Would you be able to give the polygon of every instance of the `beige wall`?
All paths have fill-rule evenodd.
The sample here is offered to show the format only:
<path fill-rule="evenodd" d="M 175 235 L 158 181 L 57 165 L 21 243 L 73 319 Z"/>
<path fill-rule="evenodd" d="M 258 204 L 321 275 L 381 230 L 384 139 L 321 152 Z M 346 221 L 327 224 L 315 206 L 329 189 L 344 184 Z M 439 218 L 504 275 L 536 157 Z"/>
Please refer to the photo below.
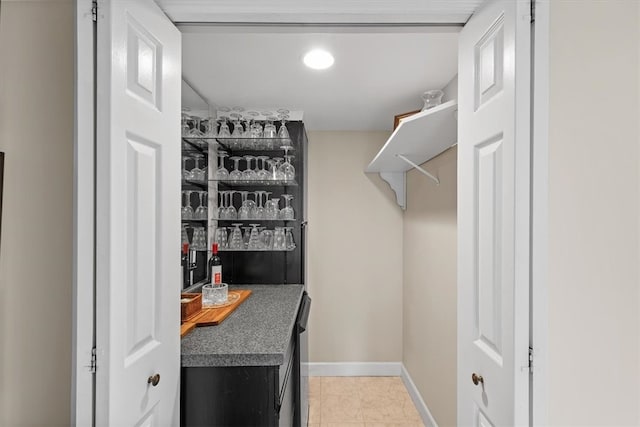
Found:
<path fill-rule="evenodd" d="M 615 1 L 551 2 L 550 23 L 549 258 L 549 349 L 548 394 L 549 420 L 551 425 L 640 425 L 638 410 L 640 380 L 639 363 L 639 227 L 638 120 L 640 116 L 638 82 L 639 2 L 633 0 Z"/>
<path fill-rule="evenodd" d="M 73 80 L 73 1 L 13 2 L 2 1 L 0 20 L 0 149 L 6 153 L 0 263 L 0 426 L 43 426 L 68 425 L 70 416 L 72 277 Z"/>
<path fill-rule="evenodd" d="M 395 202 L 395 196 L 387 184 L 376 174 L 364 174 L 364 170 L 389 136 L 389 132 L 309 132 L 308 193 L 309 197 L 308 260 L 308 288 L 314 302 L 310 317 L 310 362 L 397 362 L 402 360 L 402 212 Z"/>
<path fill-rule="evenodd" d="M 404 258 L 403 363 L 439 426 L 456 426 L 457 287 L 457 146 L 422 165 L 429 171 L 437 175 L 441 181 L 439 186 L 418 171 L 413 170 L 407 174 L 407 209 L 404 216 Z"/>

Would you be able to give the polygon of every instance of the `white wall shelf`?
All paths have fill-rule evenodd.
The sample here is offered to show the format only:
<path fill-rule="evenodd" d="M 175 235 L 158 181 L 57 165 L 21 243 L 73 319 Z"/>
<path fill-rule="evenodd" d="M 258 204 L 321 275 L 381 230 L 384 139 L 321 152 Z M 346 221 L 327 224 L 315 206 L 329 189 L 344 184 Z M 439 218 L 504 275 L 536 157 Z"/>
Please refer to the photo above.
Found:
<path fill-rule="evenodd" d="M 419 165 L 435 157 L 457 143 L 457 100 L 451 100 L 438 106 L 403 119 L 382 148 L 364 171 L 368 173 L 377 173 L 389 184 L 396 194 L 397 203 L 402 209 L 406 209 L 406 186 L 405 177 L 408 170 L 415 168 L 439 184 L 439 179 L 421 167 Z"/>

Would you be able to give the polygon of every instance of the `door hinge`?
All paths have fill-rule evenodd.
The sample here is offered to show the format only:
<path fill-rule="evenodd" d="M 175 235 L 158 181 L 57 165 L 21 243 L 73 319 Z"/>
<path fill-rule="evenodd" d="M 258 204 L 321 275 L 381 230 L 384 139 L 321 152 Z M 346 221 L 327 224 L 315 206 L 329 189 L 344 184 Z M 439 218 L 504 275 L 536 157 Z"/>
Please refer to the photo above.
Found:
<path fill-rule="evenodd" d="M 92 373 L 96 373 L 97 367 L 97 351 L 95 347 L 93 347 L 91 353 L 91 360 L 89 365 L 88 366 L 90 372 Z"/>
<path fill-rule="evenodd" d="M 530 22 L 533 23 L 535 22 L 536 1 L 537 0 L 530 0 Z"/>
<path fill-rule="evenodd" d="M 528 352 L 528 364 L 529 372 L 532 373 L 533 373 L 533 348 L 531 347 L 529 347 Z"/>
<path fill-rule="evenodd" d="M 98 6 L 96 1 L 94 1 L 92 5 L 92 20 L 95 22 L 97 22 L 97 20 Z"/>

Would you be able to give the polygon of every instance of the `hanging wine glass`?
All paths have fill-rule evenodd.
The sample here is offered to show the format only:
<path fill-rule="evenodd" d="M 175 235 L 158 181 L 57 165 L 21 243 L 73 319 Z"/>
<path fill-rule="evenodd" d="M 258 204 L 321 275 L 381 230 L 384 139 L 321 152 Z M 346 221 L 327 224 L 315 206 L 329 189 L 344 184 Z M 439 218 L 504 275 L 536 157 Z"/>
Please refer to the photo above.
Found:
<path fill-rule="evenodd" d="M 272 159 L 273 161 L 273 165 L 271 173 L 271 179 L 277 181 L 284 181 L 284 174 L 280 169 L 280 164 L 283 160 L 283 158 L 279 158 L 277 157 Z"/>
<path fill-rule="evenodd" d="M 192 207 L 191 206 L 191 197 L 192 191 L 184 191 L 182 192 L 185 197 L 185 205 L 182 207 L 181 212 L 181 216 L 183 220 L 192 220 L 194 212 Z"/>
<path fill-rule="evenodd" d="M 286 118 L 290 117 L 287 115 L 280 115 L 279 117 L 281 121 L 281 125 L 278 131 L 278 138 L 282 140 L 280 141 L 284 143 L 289 143 L 290 141 L 290 135 L 286 126 Z"/>
<path fill-rule="evenodd" d="M 266 218 L 272 220 L 276 220 L 278 219 L 280 214 L 279 203 L 279 199 L 269 199 L 266 204 L 265 207 L 265 214 Z"/>
<path fill-rule="evenodd" d="M 240 192 L 242 198 L 242 202 L 241 206 L 238 210 L 238 219 L 245 220 L 247 220 L 251 218 L 251 208 L 247 197 L 249 192 L 247 191 L 239 191 L 239 194 Z"/>
<path fill-rule="evenodd" d="M 182 176 L 183 180 L 186 180 L 190 179 L 191 173 L 186 167 L 186 163 L 190 158 L 186 156 L 182 156 Z"/>
<path fill-rule="evenodd" d="M 217 135 L 217 123 L 216 121 L 213 117 L 209 117 L 205 120 L 204 120 L 202 124 L 203 126 L 204 137 L 209 138 L 215 138 Z"/>
<path fill-rule="evenodd" d="M 218 194 L 220 201 L 220 202 L 217 209 L 217 218 L 222 220 L 225 219 L 225 208 L 226 210 L 225 197 L 226 191 L 219 191 Z"/>
<path fill-rule="evenodd" d="M 200 138 L 202 138 L 204 134 L 203 133 L 200 128 L 200 126 L 201 118 L 197 116 L 192 116 L 191 119 L 193 123 L 193 127 L 189 130 L 188 135 L 189 138 L 192 143 L 199 145 L 201 142 Z"/>
<path fill-rule="evenodd" d="M 242 146 L 242 142 L 244 130 L 239 120 L 233 122 L 233 131 L 231 135 L 231 147 L 235 149 L 240 149 Z"/>
<path fill-rule="evenodd" d="M 256 157 L 257 161 L 256 163 L 260 163 L 261 165 L 260 169 L 258 169 L 256 174 L 257 180 L 261 181 L 265 181 L 269 180 L 270 175 L 269 173 L 265 168 L 265 162 L 269 159 L 268 156 L 258 156 Z"/>
<path fill-rule="evenodd" d="M 285 152 L 285 161 L 279 168 L 283 175 L 284 180 L 290 181 L 295 179 L 295 169 L 290 162 L 292 156 L 289 156 L 288 153 L 293 147 L 289 146 L 283 146 L 281 147 Z"/>
<path fill-rule="evenodd" d="M 215 174 L 215 179 L 221 181 L 225 181 L 225 180 L 229 179 L 229 171 L 225 168 L 224 163 L 224 158 L 228 156 L 227 152 L 222 151 L 218 151 L 217 155 L 219 160 L 218 165 L 218 167 Z"/>
<path fill-rule="evenodd" d="M 282 227 L 275 227 L 274 233 L 273 250 L 285 250 L 286 248 L 285 235 L 284 228 Z"/>
<path fill-rule="evenodd" d="M 233 195 L 238 192 L 236 191 L 231 190 L 226 192 L 228 197 L 228 201 L 227 206 L 225 209 L 225 219 L 232 220 L 238 219 L 237 218 L 237 211 L 233 204 Z"/>
<path fill-rule="evenodd" d="M 230 172 L 229 177 L 230 180 L 234 181 L 238 181 L 242 180 L 242 173 L 239 169 L 239 161 L 242 160 L 242 157 L 235 156 L 230 158 L 234 163 L 234 170 Z"/>
<path fill-rule="evenodd" d="M 204 157 L 200 155 L 194 155 L 194 167 L 191 171 L 189 180 L 196 181 L 200 182 L 205 181 L 205 176 L 206 174 L 204 170 L 199 167 L 200 160 L 203 160 Z"/>
<path fill-rule="evenodd" d="M 207 247 L 206 232 L 204 227 L 200 226 L 194 228 L 194 232 L 191 247 L 195 251 L 206 251 Z"/>
<path fill-rule="evenodd" d="M 225 227 L 219 227 L 215 229 L 214 242 L 218 244 L 219 249 L 224 249 L 228 248 L 228 239 L 227 228 Z"/>
<path fill-rule="evenodd" d="M 244 158 L 247 164 L 246 168 L 242 173 L 242 180 L 247 181 L 252 181 L 256 179 L 256 172 L 252 169 L 251 165 L 251 161 L 255 159 L 255 157 L 251 155 L 245 155 Z"/>
<path fill-rule="evenodd" d="M 198 191 L 199 199 L 199 203 L 200 203 L 198 207 L 194 213 L 194 219 L 201 220 L 206 220 L 208 216 L 208 209 L 206 205 L 206 199 L 205 195 L 208 193 L 205 191 Z"/>
<path fill-rule="evenodd" d="M 291 200 L 293 199 L 293 195 L 285 194 L 281 196 L 285 201 L 285 208 L 281 209 L 279 214 L 280 218 L 280 219 L 287 220 L 294 220 L 295 214 L 292 206 L 291 205 Z"/>
<path fill-rule="evenodd" d="M 190 244 L 188 236 L 187 228 L 187 224 L 182 224 L 181 233 L 181 243 L 182 245 L 187 244 L 187 245 Z"/>
<path fill-rule="evenodd" d="M 226 118 L 221 118 L 219 121 L 220 125 L 218 133 L 218 138 L 221 139 L 225 139 L 230 138 L 231 135 L 229 127 Z"/>
<path fill-rule="evenodd" d="M 251 227 L 249 226 L 248 226 L 241 227 L 244 229 L 243 238 L 243 249 L 248 249 L 249 242 L 251 230 Z"/>
<path fill-rule="evenodd" d="M 257 206 L 255 209 L 254 218 L 257 219 L 264 219 L 265 211 L 262 200 L 263 200 L 263 195 L 268 192 L 262 190 L 260 191 L 255 191 L 257 200 Z"/>
<path fill-rule="evenodd" d="M 181 137 L 185 137 L 189 135 L 190 127 L 188 123 L 189 117 L 188 115 L 183 112 L 181 116 Z"/>

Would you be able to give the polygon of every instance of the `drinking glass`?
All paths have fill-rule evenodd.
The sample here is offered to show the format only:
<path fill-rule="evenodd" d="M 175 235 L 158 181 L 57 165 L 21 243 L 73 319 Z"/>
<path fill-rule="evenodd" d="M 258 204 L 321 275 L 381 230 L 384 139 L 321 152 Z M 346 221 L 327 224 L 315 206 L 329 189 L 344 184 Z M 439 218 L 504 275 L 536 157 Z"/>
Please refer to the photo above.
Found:
<path fill-rule="evenodd" d="M 293 227 L 284 227 L 285 231 L 285 249 L 287 250 L 291 250 L 295 249 L 296 246 L 294 240 L 292 232 Z"/>
<path fill-rule="evenodd" d="M 238 191 L 241 195 L 242 199 L 241 206 L 238 210 L 238 219 L 245 220 L 251 219 L 250 218 L 251 212 L 251 208 L 247 198 L 249 192 L 247 191 Z"/>
<path fill-rule="evenodd" d="M 245 229 L 244 230 L 243 237 L 243 249 L 248 249 L 251 231 L 251 226 L 245 226 L 241 228 Z"/>
<path fill-rule="evenodd" d="M 259 224 L 250 224 L 251 228 L 250 235 L 247 248 L 250 250 L 258 250 L 262 249 L 259 230 L 258 229 Z"/>
<path fill-rule="evenodd" d="M 257 206 L 255 209 L 254 216 L 252 216 L 256 219 L 264 219 L 265 217 L 265 208 L 264 210 L 262 199 L 263 201 L 263 195 L 267 193 L 266 191 L 261 190 L 259 191 L 255 191 L 256 196 Z"/>
<path fill-rule="evenodd" d="M 225 193 L 227 193 L 228 200 L 227 206 L 224 211 L 225 219 L 232 220 L 237 219 L 237 211 L 233 204 L 233 195 L 238 191 L 230 190 L 229 191 L 225 191 Z"/>
<path fill-rule="evenodd" d="M 236 156 L 232 157 L 229 158 L 234 162 L 234 170 L 230 172 L 229 177 L 230 180 L 234 181 L 238 181 L 242 180 L 242 173 L 239 169 L 239 161 L 242 160 L 242 157 Z"/>
<path fill-rule="evenodd" d="M 200 138 L 204 135 L 202 131 L 200 130 L 200 126 L 201 118 L 197 116 L 193 116 L 192 115 L 191 120 L 194 124 L 187 134 L 189 138 L 194 138 L 189 140 L 196 144 L 200 144 L 201 142 Z"/>
<path fill-rule="evenodd" d="M 279 217 L 279 211 L 280 213 L 279 204 L 279 199 L 270 199 L 266 202 L 265 209 L 265 218 L 268 219 L 273 220 L 277 220 Z"/>
<path fill-rule="evenodd" d="M 283 197 L 285 201 L 285 206 L 284 208 L 280 210 L 280 219 L 287 220 L 294 220 L 295 214 L 294 210 L 290 203 L 293 198 L 293 195 L 285 194 L 281 196 Z"/>
<path fill-rule="evenodd" d="M 183 112 L 181 116 L 181 133 L 182 137 L 184 137 L 188 136 L 190 129 L 190 127 L 188 123 L 189 116 Z"/>
<path fill-rule="evenodd" d="M 262 248 L 266 250 L 270 250 L 273 249 L 273 244 L 274 234 L 273 230 L 264 229 L 260 234 L 261 244 Z"/>
<path fill-rule="evenodd" d="M 226 118 L 222 118 L 224 119 L 219 120 L 220 126 L 218 132 L 218 138 L 221 139 L 226 139 L 230 138 L 231 134 L 230 131 Z"/>
<path fill-rule="evenodd" d="M 284 250 L 286 249 L 286 245 L 284 228 L 282 227 L 275 227 L 274 234 L 273 246 L 273 250 Z"/>
<path fill-rule="evenodd" d="M 198 181 L 200 182 L 205 181 L 206 172 L 202 169 L 199 166 L 200 160 L 202 160 L 204 156 L 199 155 L 195 155 L 194 158 L 194 168 L 191 170 L 189 179 L 194 181 Z"/>
<path fill-rule="evenodd" d="M 261 165 L 260 169 L 258 169 L 256 174 L 257 178 L 257 180 L 261 181 L 265 181 L 269 180 L 270 174 L 265 168 L 265 162 L 270 158 L 267 156 L 258 156 L 256 157 L 257 161 L 256 163 L 260 163 Z"/>
<path fill-rule="evenodd" d="M 225 227 L 219 227 L 215 229 L 214 242 L 217 243 L 220 249 L 227 249 L 229 244 L 228 239 L 227 228 Z"/>
<path fill-rule="evenodd" d="M 213 117 L 209 117 L 202 122 L 203 130 L 204 137 L 209 138 L 215 138 L 217 135 L 217 123 Z"/>
<path fill-rule="evenodd" d="M 181 243 L 182 245 L 186 244 L 190 244 L 187 231 L 187 224 L 182 224 L 181 235 Z"/>
<path fill-rule="evenodd" d="M 265 149 L 271 149 L 275 146 L 274 145 L 273 139 L 277 137 L 277 133 L 276 128 L 272 121 L 267 121 L 264 128 L 263 135 L 265 139 L 264 144 L 265 142 Z"/>
<path fill-rule="evenodd" d="M 192 220 L 194 212 L 192 207 L 191 206 L 191 195 L 192 191 L 182 191 L 184 197 L 185 195 L 185 205 L 182 207 L 181 212 L 181 216 L 183 220 Z"/>
<path fill-rule="evenodd" d="M 274 163 L 272 165 L 271 175 L 271 179 L 277 181 L 283 181 L 284 179 L 284 174 L 280 169 L 280 163 L 284 159 L 280 158 L 277 157 L 272 159 Z"/>
<path fill-rule="evenodd" d="M 233 126 L 233 131 L 231 135 L 231 147 L 237 149 L 241 148 L 242 147 L 244 130 L 240 122 L 241 121 L 234 121 Z"/>
<path fill-rule="evenodd" d="M 292 156 L 287 155 L 290 150 L 294 148 L 291 146 L 284 146 L 280 147 L 285 151 L 285 162 L 279 166 L 279 170 L 283 173 L 283 179 L 289 181 L 294 180 L 295 176 L 295 169 L 290 162 Z"/>
<path fill-rule="evenodd" d="M 223 181 L 229 179 L 229 171 L 225 168 L 224 163 L 224 158 L 228 156 L 227 152 L 222 151 L 218 151 L 217 155 L 219 160 L 219 164 L 215 174 L 215 179 L 218 180 Z"/>
<path fill-rule="evenodd" d="M 207 245 L 206 232 L 204 227 L 199 226 L 194 228 L 194 231 L 191 246 L 192 250 L 199 251 L 207 251 Z"/>
<path fill-rule="evenodd" d="M 190 179 L 191 173 L 186 167 L 186 163 L 189 159 L 190 158 L 186 156 L 182 156 L 182 176 L 183 180 L 187 180 Z"/>
<path fill-rule="evenodd" d="M 285 118 L 289 116 L 287 115 L 280 115 L 281 123 L 281 125 L 278 131 L 278 138 L 281 139 L 281 142 L 290 142 L 290 135 L 286 126 L 286 122 Z"/>
<path fill-rule="evenodd" d="M 200 204 L 194 213 L 194 219 L 202 220 L 206 220 L 208 216 L 208 209 L 206 205 L 206 199 L 204 196 L 208 193 L 205 191 L 198 191 L 199 199 Z"/>
<path fill-rule="evenodd" d="M 229 240 L 229 248 L 233 250 L 240 250 L 244 249 L 242 233 L 241 228 L 240 230 L 241 223 L 235 223 L 231 225 L 235 226 L 234 227 L 231 233 Z"/>
<path fill-rule="evenodd" d="M 252 123 L 250 119 L 245 119 L 245 123 L 241 147 L 244 149 L 250 149 L 255 148 L 253 145 L 252 132 L 252 128 L 251 130 Z"/>
<path fill-rule="evenodd" d="M 251 167 L 251 161 L 255 159 L 255 157 L 251 155 L 245 155 L 244 158 L 247 164 L 247 165 L 246 169 L 242 172 L 242 180 L 249 181 L 255 180 L 256 178 L 256 173 Z"/>

